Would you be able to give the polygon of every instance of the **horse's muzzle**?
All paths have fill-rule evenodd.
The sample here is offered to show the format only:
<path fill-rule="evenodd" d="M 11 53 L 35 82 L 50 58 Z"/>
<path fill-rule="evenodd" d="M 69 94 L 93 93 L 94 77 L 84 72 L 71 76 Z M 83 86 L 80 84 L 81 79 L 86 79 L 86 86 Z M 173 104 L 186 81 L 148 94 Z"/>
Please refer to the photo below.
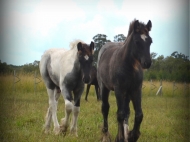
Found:
<path fill-rule="evenodd" d="M 151 60 L 150 62 L 144 62 L 142 65 L 143 68 L 146 69 L 150 68 L 151 64 Z"/>
<path fill-rule="evenodd" d="M 90 76 L 84 76 L 82 79 L 83 82 L 87 84 L 90 82 Z"/>

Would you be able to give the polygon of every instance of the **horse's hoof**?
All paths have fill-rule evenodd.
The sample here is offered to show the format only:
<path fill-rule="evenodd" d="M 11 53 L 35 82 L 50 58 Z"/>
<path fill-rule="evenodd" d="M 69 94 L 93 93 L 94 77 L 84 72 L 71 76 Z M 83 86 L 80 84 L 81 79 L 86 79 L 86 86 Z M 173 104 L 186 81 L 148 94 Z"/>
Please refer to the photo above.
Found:
<path fill-rule="evenodd" d="M 44 126 L 42 130 L 42 133 L 49 134 L 50 132 L 50 127 L 48 126 Z"/>
<path fill-rule="evenodd" d="M 66 134 L 68 126 L 70 125 L 66 124 L 65 119 L 66 118 L 62 118 L 61 121 L 60 129 L 61 133 L 65 134 L 64 133 Z"/>
<path fill-rule="evenodd" d="M 71 128 L 70 133 L 70 134 L 75 136 L 78 137 L 77 130 L 77 128 Z"/>
<path fill-rule="evenodd" d="M 43 130 L 45 134 L 50 134 L 50 130 L 49 129 L 45 129 Z"/>
<path fill-rule="evenodd" d="M 138 139 L 140 135 L 140 132 L 135 133 L 133 130 L 129 132 L 128 138 L 128 142 L 137 142 Z"/>
<path fill-rule="evenodd" d="M 53 131 L 55 135 L 59 135 L 60 133 L 60 126 L 56 127 L 54 127 Z"/>
<path fill-rule="evenodd" d="M 104 133 L 101 141 L 104 142 L 111 142 L 111 138 L 109 132 L 105 132 L 107 133 Z"/>
<path fill-rule="evenodd" d="M 53 128 L 55 129 L 53 130 L 55 134 L 55 135 L 59 135 L 60 133 L 60 127 L 55 127 L 57 128 Z"/>

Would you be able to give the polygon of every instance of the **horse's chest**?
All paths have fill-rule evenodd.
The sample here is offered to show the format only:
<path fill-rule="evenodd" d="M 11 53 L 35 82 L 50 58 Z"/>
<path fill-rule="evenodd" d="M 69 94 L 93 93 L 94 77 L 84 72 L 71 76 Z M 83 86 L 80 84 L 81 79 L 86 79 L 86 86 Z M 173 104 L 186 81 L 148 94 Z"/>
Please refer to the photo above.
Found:
<path fill-rule="evenodd" d="M 68 87 L 66 88 L 74 89 L 78 84 L 82 82 L 82 78 L 79 73 L 77 76 L 76 74 L 68 73 L 65 75 L 64 81 L 63 79 L 63 83 Z"/>
<path fill-rule="evenodd" d="M 142 83 L 143 77 L 143 73 L 141 72 L 135 72 L 119 71 L 121 72 L 116 72 L 115 75 L 113 75 L 112 81 L 115 87 L 116 86 L 117 86 L 124 89 L 127 88 L 131 89 L 139 87 Z"/>

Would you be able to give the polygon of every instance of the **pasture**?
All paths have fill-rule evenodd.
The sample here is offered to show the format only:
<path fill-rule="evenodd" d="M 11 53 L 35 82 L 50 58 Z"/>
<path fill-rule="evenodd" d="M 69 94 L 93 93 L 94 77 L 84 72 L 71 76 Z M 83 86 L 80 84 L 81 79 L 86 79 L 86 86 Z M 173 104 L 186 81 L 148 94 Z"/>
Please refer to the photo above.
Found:
<path fill-rule="evenodd" d="M 101 112 L 101 101 L 97 102 L 94 86 L 91 87 L 88 98 L 88 102 L 85 101 L 85 90 L 83 93 L 81 100 L 81 109 L 78 121 L 78 136 L 77 138 L 71 135 L 67 132 L 66 136 L 60 135 L 57 136 L 52 133 L 48 135 L 43 133 L 42 129 L 45 121 L 44 120 L 48 106 L 48 98 L 44 83 L 40 83 L 37 85 L 36 92 L 34 92 L 34 79 L 33 75 L 27 74 L 18 75 L 21 80 L 15 84 L 15 90 L 13 90 L 13 75 L 1 75 L 0 78 L 0 142 L 8 142 L 12 141 L 17 142 L 50 142 L 54 141 L 59 142 L 99 142 L 102 134 L 101 131 L 103 120 Z M 173 96 L 173 83 L 171 82 L 163 81 L 163 96 L 155 95 L 158 89 L 153 89 L 150 95 L 150 82 L 145 82 L 142 83 L 144 87 L 142 93 L 142 107 L 144 115 L 140 131 L 141 131 L 141 135 L 138 141 L 141 142 L 188 142 L 190 138 L 190 98 L 189 89 L 184 92 L 184 85 L 181 83 L 176 83 L 177 89 Z M 110 110 L 108 118 L 110 132 L 113 142 L 116 135 L 117 130 L 116 109 L 116 103 L 114 95 L 112 91 L 109 98 L 110 106 Z M 58 121 L 64 116 L 64 102 L 62 97 L 60 97 L 58 107 Z M 129 119 L 130 129 L 132 129 L 134 113 L 131 102 L 130 104 L 131 114 Z M 159 87 L 159 82 L 155 80 L 154 84 Z"/>

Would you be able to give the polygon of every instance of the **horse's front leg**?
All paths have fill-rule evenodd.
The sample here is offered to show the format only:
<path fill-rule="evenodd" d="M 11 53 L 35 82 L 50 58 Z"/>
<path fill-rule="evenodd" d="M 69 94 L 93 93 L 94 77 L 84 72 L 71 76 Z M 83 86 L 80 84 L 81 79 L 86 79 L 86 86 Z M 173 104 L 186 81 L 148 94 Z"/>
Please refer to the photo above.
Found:
<path fill-rule="evenodd" d="M 128 141 L 131 142 L 136 142 L 138 139 L 140 135 L 140 125 L 142 121 L 143 117 L 143 114 L 141 106 L 141 90 L 139 89 L 137 93 L 132 96 L 132 102 L 134 107 L 135 113 L 135 117 L 134 126 L 132 131 L 130 131 Z"/>
<path fill-rule="evenodd" d="M 91 84 L 87 84 L 86 94 L 85 99 L 87 102 L 87 99 L 89 91 Z"/>
<path fill-rule="evenodd" d="M 72 123 L 70 131 L 70 133 L 76 135 L 74 136 L 78 137 L 77 128 L 77 123 L 78 117 L 80 110 L 80 102 L 81 96 L 84 90 L 84 84 L 82 83 L 80 84 L 79 84 L 77 88 L 73 91 L 74 95 L 74 101 L 73 114 Z"/>
<path fill-rule="evenodd" d="M 117 114 L 118 127 L 118 131 L 115 141 L 118 142 L 123 142 L 125 141 L 124 130 L 124 125 L 125 127 L 124 123 L 125 113 L 124 109 L 125 101 L 124 97 L 125 98 L 124 94 L 120 91 L 121 90 L 116 88 L 115 90 L 115 94 L 117 103 L 117 109 L 118 107 Z"/>
<path fill-rule="evenodd" d="M 60 128 L 62 133 L 65 135 L 67 131 L 67 129 L 69 126 L 69 121 L 70 115 L 73 109 L 73 105 L 71 101 L 72 101 L 72 96 L 71 91 L 68 90 L 65 86 L 64 84 L 61 89 L 61 91 L 65 101 L 65 117 L 61 119 L 61 124 Z"/>
<path fill-rule="evenodd" d="M 130 99 L 129 94 L 125 94 L 125 101 L 124 108 L 125 116 L 123 124 L 124 130 L 124 132 L 125 142 L 128 142 L 129 126 L 128 120 L 130 115 L 130 106 L 129 108 Z"/>

